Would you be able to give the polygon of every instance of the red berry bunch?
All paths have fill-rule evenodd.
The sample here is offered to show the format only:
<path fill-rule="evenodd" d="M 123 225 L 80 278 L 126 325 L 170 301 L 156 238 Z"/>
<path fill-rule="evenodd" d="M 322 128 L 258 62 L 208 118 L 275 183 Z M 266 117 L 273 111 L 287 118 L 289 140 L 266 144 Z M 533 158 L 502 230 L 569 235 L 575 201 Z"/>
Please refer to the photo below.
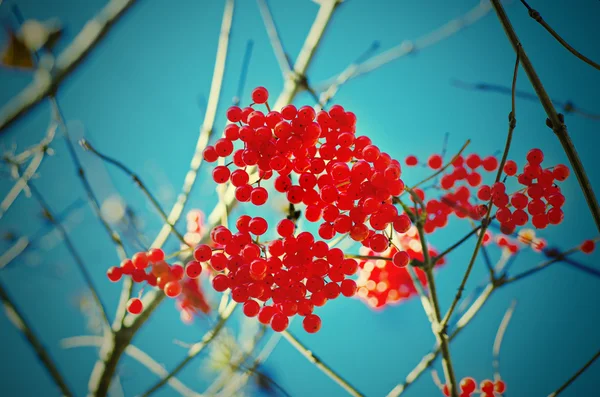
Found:
<path fill-rule="evenodd" d="M 459 218 L 469 218 L 480 221 L 487 212 L 487 208 L 475 202 L 471 189 L 480 186 L 483 180 L 481 170 L 490 173 L 498 169 L 498 160 L 493 156 L 487 156 L 482 159 L 478 154 L 474 153 L 464 157 L 460 155 L 454 159 L 451 167 L 443 173 L 439 181 L 439 187 L 443 193 L 439 199 L 435 198 L 426 201 L 427 218 L 424 227 L 425 233 L 431 233 L 438 229 L 446 226 L 451 215 L 455 215 Z M 434 154 L 428 159 L 427 166 L 434 170 L 442 169 L 442 155 Z M 415 156 L 408 156 L 405 161 L 407 165 L 412 166 L 419 164 Z M 415 189 L 416 194 L 425 202 L 425 193 L 419 189 Z"/>
<path fill-rule="evenodd" d="M 295 235 L 295 225 L 290 219 L 284 219 L 275 227 L 280 238 L 264 244 L 259 242 L 259 236 L 263 236 L 268 230 L 267 221 L 260 217 L 251 217 L 243 214 L 236 221 L 236 234 L 223 226 L 216 227 L 210 234 L 215 246 L 199 245 L 194 252 L 195 259 L 202 262 L 208 262 L 213 270 L 218 273 L 212 280 L 213 289 L 220 292 L 231 290 L 232 300 L 243 304 L 243 313 L 249 317 L 258 317 L 259 322 L 270 325 L 275 332 L 284 331 L 288 326 L 290 317 L 297 314 L 304 317 L 303 324 L 305 330 L 310 333 L 317 332 L 321 326 L 321 320 L 313 311 L 315 306 L 322 306 L 329 300 L 333 300 L 342 295 L 348 297 L 354 296 L 357 289 L 356 282 L 346 277 L 356 273 L 358 266 L 357 260 L 345 258 L 341 249 L 331 248 L 324 241 L 316 240 L 310 232 L 302 232 Z"/>
<path fill-rule="evenodd" d="M 494 381 L 488 379 L 484 380 L 480 383 L 478 389 L 475 379 L 468 377 L 462 379 L 459 385 L 461 394 L 460 397 L 470 397 L 477 393 L 481 397 L 501 397 L 506 390 L 506 386 L 505 382 L 499 379 Z M 444 385 L 441 392 L 447 397 L 451 395 L 448 385 Z"/>
<path fill-rule="evenodd" d="M 566 166 L 561 164 L 551 168 L 543 169 L 542 164 L 544 156 L 540 149 L 531 149 L 527 155 L 527 162 L 516 179 L 523 188 L 511 195 L 507 194 L 505 182 L 498 182 L 490 186 L 484 185 L 479 188 L 477 195 L 479 199 L 486 201 L 490 200 L 497 207 L 496 218 L 500 223 L 503 231 L 508 234 L 512 234 L 518 226 L 525 226 L 529 221 L 531 215 L 531 222 L 536 229 L 543 229 L 550 224 L 556 225 L 562 222 L 564 215 L 561 208 L 565 202 L 565 198 L 556 182 L 562 182 L 568 178 L 570 171 Z M 519 169 L 514 161 L 510 160 L 505 163 L 503 171 L 508 176 L 515 176 Z"/>
<path fill-rule="evenodd" d="M 163 290 L 167 297 L 174 298 L 181 294 L 185 277 L 193 279 L 198 278 L 202 271 L 202 267 L 200 263 L 196 261 L 192 261 L 187 264 L 185 268 L 179 264 L 169 265 L 165 260 L 165 253 L 160 249 L 152 249 L 147 252 L 138 252 L 130 259 L 123 260 L 119 267 L 114 266 L 108 269 L 107 274 L 110 281 L 115 282 L 119 281 L 123 275 L 130 276 L 134 282 L 139 283 L 145 282 L 152 287 L 157 287 Z M 131 314 L 138 314 L 144 309 L 140 299 L 132 298 L 129 303 L 128 308 Z"/>
<path fill-rule="evenodd" d="M 208 314 L 211 309 L 202 290 L 199 280 L 199 278 L 188 278 L 183 280 L 182 285 L 182 292 L 177 298 L 177 307 L 180 312 L 181 319 L 184 323 L 189 324 L 193 321 L 194 316 L 200 314 L 198 313 Z"/>
<path fill-rule="evenodd" d="M 392 258 L 392 260 L 366 260 L 359 262 L 360 271 L 357 283 L 358 287 L 357 296 L 363 300 L 370 307 L 374 309 L 380 309 L 390 304 L 399 303 L 416 295 L 417 291 L 410 274 L 406 266 L 410 260 L 414 259 L 422 261 L 424 258 L 418 234 L 414 225 L 405 234 L 399 234 L 395 245 L 405 251 L 398 251 L 394 246 L 384 252 L 384 256 Z M 427 286 L 427 281 L 424 272 L 416 266 L 414 269 L 423 286 Z M 373 251 L 363 246 L 361 255 L 376 255 Z M 437 252 L 429 247 L 429 253 L 432 258 L 436 256 Z M 435 264 L 439 266 L 445 263 L 444 257 Z M 398 254 L 403 258 L 401 262 L 397 257 Z"/>
<path fill-rule="evenodd" d="M 214 162 L 220 157 L 234 156 L 230 165 L 217 166 L 213 171 L 213 179 L 218 183 L 230 182 L 236 187 L 235 196 L 238 201 L 262 205 L 268 200 L 267 190 L 259 185 L 261 180 L 267 180 L 274 176 L 274 187 L 277 192 L 284 193 L 291 204 L 304 203 L 307 207 L 303 216 L 310 222 L 322 221 L 317 232 L 324 241 L 331 239 L 337 234 L 348 234 L 353 240 L 362 242 L 378 253 L 388 248 L 388 239 L 383 232 L 390 224 L 399 232 L 406 232 L 411 222 L 405 214 L 399 214 L 397 209 L 392 203 L 392 197 L 398 196 L 404 191 L 400 163 L 381 150 L 366 136 L 355 135 L 356 116 L 339 105 L 332 106 L 329 111 L 315 112 L 311 106 L 304 106 L 298 109 L 293 105 L 289 105 L 278 111 L 271 111 L 267 114 L 249 107 L 242 109 L 235 106 L 228 109 L 227 118 L 231 123 L 225 129 L 223 137 L 204 151 L 204 160 Z M 266 103 L 268 92 L 262 86 L 253 91 L 254 103 Z M 246 166 L 258 166 L 260 180 L 250 183 Z M 234 145 L 239 140 L 244 147 L 234 151 Z M 232 172 L 228 167 L 232 165 L 236 168 Z"/>

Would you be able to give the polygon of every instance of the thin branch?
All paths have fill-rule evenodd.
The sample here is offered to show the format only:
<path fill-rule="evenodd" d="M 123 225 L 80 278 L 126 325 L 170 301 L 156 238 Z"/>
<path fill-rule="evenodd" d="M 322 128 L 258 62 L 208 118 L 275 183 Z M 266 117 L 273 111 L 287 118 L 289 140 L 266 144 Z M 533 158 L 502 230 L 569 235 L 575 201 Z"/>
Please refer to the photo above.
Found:
<path fill-rule="evenodd" d="M 576 176 L 598 230 L 600 233 L 600 208 L 593 189 L 582 163 L 571 140 L 562 116 L 558 114 L 534 68 L 521 44 L 503 7 L 499 0 L 491 0 L 492 4 L 509 40 L 517 54 L 520 54 L 520 61 L 545 110 L 548 117 L 547 123 L 552 129 L 557 136 L 567 156 Z"/>
<path fill-rule="evenodd" d="M 134 182 L 142 191 L 150 201 L 165 223 L 170 227 L 171 231 L 183 244 L 188 245 L 183 237 L 169 221 L 167 215 L 156 198 L 154 196 L 149 190 L 139 176 L 121 162 L 97 151 L 88 140 L 82 139 L 80 142 L 81 146 L 86 150 L 91 152 L 104 161 L 109 163 L 115 166 L 132 178 Z"/>
<path fill-rule="evenodd" d="M 65 244 L 84 280 L 91 294 L 92 298 L 98 307 L 100 314 L 104 321 L 107 328 L 104 332 L 110 332 L 110 321 L 107 314 L 106 306 L 100 296 L 97 288 L 82 258 L 68 234 L 66 229 L 62 223 L 57 220 L 45 199 L 33 184 L 29 183 L 29 187 L 34 197 L 35 197 L 48 219 L 55 227 L 59 232 Z"/>
<path fill-rule="evenodd" d="M 446 327 L 454 309 L 459 302 L 477 257 L 479 250 L 482 245 L 488 225 L 490 224 L 492 208 L 493 207 L 492 200 L 490 200 L 488 206 L 486 217 L 483 222 L 473 253 L 455 297 L 442 323 L 442 327 Z M 515 95 L 517 76 L 520 58 L 520 47 L 517 47 L 517 53 L 512 82 L 511 111 L 509 114 L 509 124 L 506 142 L 502 157 L 499 166 L 495 181 L 496 183 L 500 181 L 511 145 L 513 133 L 516 126 L 516 112 Z M 494 275 L 492 270 L 490 276 L 493 280 Z"/>
<path fill-rule="evenodd" d="M 600 357 L 600 349 L 591 359 L 584 364 L 584 366 L 579 369 L 572 377 L 567 380 L 567 382 L 557 389 L 555 392 L 551 393 L 548 397 L 556 397 L 561 393 L 568 387 L 581 375 Z"/>
<path fill-rule="evenodd" d="M 227 0 L 225 6 L 218 43 L 215 63 L 207 107 L 203 123 L 198 138 L 194 154 L 191 160 L 189 169 L 185 177 L 183 186 L 176 202 L 169 213 L 168 222 L 164 224 L 151 246 L 159 248 L 163 246 L 167 239 L 171 229 L 170 224 L 175 226 L 179 219 L 189 198 L 192 189 L 197 179 L 199 169 L 203 162 L 203 158 L 202 154 L 207 145 L 213 133 L 214 122 L 216 117 L 226 64 L 231 29 L 234 11 L 234 0 Z"/>
<path fill-rule="evenodd" d="M 155 361 L 152 357 L 134 345 L 129 344 L 125 350 L 125 354 L 137 361 L 157 376 L 162 377 L 166 376 L 168 373 L 162 365 Z M 61 340 L 61 346 L 66 349 L 84 347 L 101 347 L 104 342 L 104 338 L 99 336 L 93 336 L 77 336 L 66 338 Z M 178 379 L 174 377 L 168 380 L 168 385 L 183 396 L 196 397 L 202 396 L 189 388 Z"/>
<path fill-rule="evenodd" d="M 529 6 L 529 5 L 525 0 L 521 0 L 521 2 L 528 10 L 529 16 L 541 25 L 565 48 L 575 56 L 584 62 L 588 64 L 594 68 L 600 71 L 600 64 L 593 61 L 576 50 L 563 39 L 542 17 L 539 12 Z"/>
<path fill-rule="evenodd" d="M 290 63 L 283 46 L 278 31 L 270 10 L 267 0 L 257 0 L 260 12 L 272 47 L 284 77 L 288 76 L 294 66 Z"/>
<path fill-rule="evenodd" d="M 319 85 L 322 87 L 323 92 L 320 99 L 320 103 L 326 104 L 337 92 L 341 86 L 350 80 L 372 71 L 390 62 L 422 50 L 453 36 L 478 21 L 489 13 L 491 8 L 487 1 L 480 1 L 480 3 L 461 17 L 449 21 L 437 29 L 412 41 L 407 40 L 396 46 L 376 56 L 371 57 L 365 61 L 358 64 L 354 63 L 348 66 L 346 69 L 336 76 Z"/>
<path fill-rule="evenodd" d="M 500 362 L 499 358 L 500 354 L 500 350 L 505 333 L 514 312 L 516 305 L 516 301 L 513 301 L 510 306 L 505 313 L 505 314 L 497 331 L 493 346 L 493 358 L 494 375 L 495 379 L 500 379 Z"/>
<path fill-rule="evenodd" d="M 102 9 L 89 21 L 85 25 L 69 45 L 57 56 L 54 68 L 50 70 L 38 70 L 36 78 L 24 89 L 0 110 L 0 133 L 5 132 L 8 126 L 31 110 L 45 98 L 54 95 L 59 86 L 85 59 L 101 41 L 111 28 L 130 8 L 137 1 L 133 0 L 110 0 L 106 6 Z"/>
<path fill-rule="evenodd" d="M 29 149 L 33 151 L 33 154 L 28 166 L 17 179 L 14 185 L 5 197 L 0 204 L 0 219 L 1 219 L 22 191 L 27 189 L 28 183 L 35 175 L 42 162 L 46 156 L 50 144 L 54 138 L 57 126 L 57 123 L 51 123 L 47 131 L 46 135 L 35 148 Z M 2 159 L 10 165 L 17 167 L 25 157 L 20 155 L 19 158 L 5 157 Z"/>
<path fill-rule="evenodd" d="M 291 334 L 287 331 L 282 331 L 282 336 L 299 352 L 310 362 L 315 365 L 318 369 L 343 388 L 349 395 L 356 397 L 362 397 L 363 395 L 345 379 L 328 366 L 310 350 Z"/>
<path fill-rule="evenodd" d="M 203 351 L 205 347 L 209 345 L 224 327 L 237 305 L 235 301 L 231 301 L 227 308 L 221 316 L 215 326 L 204 335 L 201 341 L 191 346 L 186 357 L 171 371 L 161 376 L 161 380 L 155 384 L 142 395 L 142 397 L 146 397 L 152 394 L 158 390 L 168 382 L 172 378 L 180 372 L 183 368 Z"/>
<path fill-rule="evenodd" d="M 505 86 L 481 82 L 475 83 L 469 83 L 455 79 L 451 83 L 456 87 L 468 90 L 490 92 L 494 92 L 507 95 L 511 95 L 511 88 Z M 600 114 L 595 114 L 575 106 L 573 102 L 569 101 L 561 101 L 554 99 L 550 99 L 553 104 L 561 109 L 564 113 L 568 114 L 572 113 L 580 115 L 580 116 L 594 120 L 600 120 Z M 532 101 L 539 102 L 539 100 L 537 96 L 528 92 L 517 90 L 515 93 L 516 97 Z"/>
<path fill-rule="evenodd" d="M 70 396 L 74 395 L 69 388 L 55 363 L 39 339 L 14 303 L 12 299 L 0 281 L 0 299 L 2 300 L 8 319 L 27 340 L 33 349 L 46 370 L 61 391 L 63 395 Z"/>

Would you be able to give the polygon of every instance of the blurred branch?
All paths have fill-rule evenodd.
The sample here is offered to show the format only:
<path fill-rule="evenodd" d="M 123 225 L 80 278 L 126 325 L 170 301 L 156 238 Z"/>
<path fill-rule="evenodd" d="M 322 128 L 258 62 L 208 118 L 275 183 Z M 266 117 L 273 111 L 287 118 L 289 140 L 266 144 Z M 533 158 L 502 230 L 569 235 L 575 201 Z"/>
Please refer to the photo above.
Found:
<path fill-rule="evenodd" d="M 224 327 L 238 303 L 231 301 L 224 312 L 221 314 L 219 319 L 215 326 L 204 335 L 201 341 L 196 343 L 190 347 L 188 354 L 173 370 L 162 375 L 160 381 L 155 384 L 144 393 L 141 396 L 146 397 L 157 391 L 176 375 L 196 357 L 211 343 Z"/>
<path fill-rule="evenodd" d="M 558 114 L 534 68 L 521 44 L 503 7 L 499 0 L 491 0 L 493 6 L 500 22 L 503 27 L 508 38 L 512 45 L 515 52 L 519 54 L 520 62 L 537 94 L 542 105 L 548 117 L 547 124 L 557 136 L 567 156 L 584 195 L 598 231 L 600 232 L 600 209 L 592 186 L 586 173 L 583 165 L 569 136 L 566 125 L 564 123 L 564 117 Z"/>
<path fill-rule="evenodd" d="M 160 215 L 166 225 L 170 227 L 171 231 L 183 244 L 188 245 L 181 234 L 175 229 L 174 225 L 169 222 L 167 215 L 162 208 L 159 202 L 149 190 L 139 176 L 121 162 L 99 152 L 94 148 L 88 140 L 82 139 L 80 142 L 81 146 L 86 150 L 90 151 L 104 161 L 114 165 L 132 178 L 133 182 L 137 185 L 151 202 L 155 209 Z"/>
<path fill-rule="evenodd" d="M 585 363 L 583 367 L 578 370 L 572 377 L 567 380 L 567 382 L 560 387 L 554 392 L 547 397 L 556 397 L 561 393 L 568 387 L 594 363 L 600 356 L 600 349 L 589 361 Z"/>
<path fill-rule="evenodd" d="M 284 49 L 278 33 L 277 28 L 271 13 L 267 0 L 257 0 L 260 12 L 272 47 L 284 77 L 288 76 L 293 67 L 288 58 Z"/>
<path fill-rule="evenodd" d="M 113 24 L 117 22 L 136 1 L 132 0 L 110 0 L 105 7 L 98 12 L 83 28 L 66 48 L 57 56 L 55 64 L 52 70 L 38 70 L 35 77 L 31 83 L 3 107 L 0 111 L 0 134 L 6 131 L 8 126 L 31 110 L 45 98 L 54 95 L 62 81 L 72 73 L 101 41 L 110 30 Z"/>
<path fill-rule="evenodd" d="M 0 299 L 2 300 L 7 317 L 15 327 L 27 340 L 37 355 L 39 360 L 42 364 L 64 396 L 71 396 L 75 395 L 70 390 L 53 360 L 45 348 L 23 316 L 19 309 L 16 306 L 1 282 L 0 283 Z"/>
<path fill-rule="evenodd" d="M 499 358 L 500 354 L 500 350 L 505 333 L 514 312 L 516 305 L 516 301 L 513 301 L 510 306 L 505 313 L 505 314 L 497 331 L 493 346 L 493 356 L 494 376 L 496 380 L 500 379 L 500 362 Z"/>
<path fill-rule="evenodd" d="M 576 50 L 570 45 L 553 29 L 548 24 L 542 17 L 539 12 L 534 9 L 524 0 L 520 0 L 523 5 L 528 9 L 529 16 L 547 30 L 561 45 L 575 56 L 584 62 L 588 64 L 594 68 L 600 71 L 600 65 L 585 56 Z"/>
<path fill-rule="evenodd" d="M 511 95 L 511 88 L 499 85 L 479 82 L 480 83 L 469 83 L 458 80 L 453 80 L 452 83 L 456 87 L 468 90 L 473 90 L 487 92 L 496 92 L 502 94 Z M 600 120 L 600 114 L 594 114 L 575 106 L 572 101 L 566 101 L 566 102 L 553 99 L 550 99 L 555 106 L 560 107 L 563 112 L 567 114 L 574 113 L 593 120 Z M 520 98 L 532 101 L 539 102 L 539 100 L 537 96 L 528 92 L 516 90 L 515 95 Z"/>
<path fill-rule="evenodd" d="M 361 397 L 363 396 L 359 391 L 327 365 L 310 350 L 291 334 L 287 331 L 280 332 L 284 338 L 299 352 L 310 362 L 315 365 L 318 369 L 343 388 L 349 395 L 356 397 Z"/>
<path fill-rule="evenodd" d="M 157 362 L 145 352 L 133 345 L 129 344 L 125 350 L 125 354 L 137 361 L 157 376 L 162 377 L 166 376 L 168 373 L 162 365 Z M 66 349 L 84 347 L 101 347 L 103 343 L 103 338 L 98 336 L 76 336 L 67 338 L 61 340 L 61 346 Z M 176 378 L 172 377 L 167 383 L 172 388 L 183 396 L 196 397 L 202 396 L 200 394 L 196 393 Z"/>
<path fill-rule="evenodd" d="M 482 246 L 486 230 L 490 223 L 493 204 L 492 200 L 490 199 L 487 206 L 487 213 L 485 218 L 482 222 L 482 226 L 472 255 L 456 295 L 441 324 L 442 327 L 445 328 L 456 306 L 459 302 L 477 257 L 479 250 Z M 517 52 L 512 81 L 511 110 L 508 116 L 508 131 L 504 151 L 500 162 L 495 180 L 496 184 L 500 181 L 503 171 L 510 149 L 514 130 L 516 126 L 516 113 L 515 94 L 518 70 L 521 53 L 518 45 L 516 52 Z M 490 278 L 493 282 L 495 276 L 492 268 L 490 268 Z"/>
<path fill-rule="evenodd" d="M 216 58 L 208 101 L 204 119 L 199 135 L 194 154 L 191 160 L 189 169 L 185 177 L 183 186 L 175 204 L 170 211 L 168 218 L 168 222 L 164 224 L 156 238 L 151 246 L 159 248 L 166 242 L 171 229 L 169 224 L 175 225 L 180 218 L 196 180 L 200 167 L 203 162 L 203 158 L 202 154 L 207 145 L 212 134 L 222 86 L 225 69 L 231 29 L 234 10 L 234 0 L 227 0 L 225 5 L 218 44 Z"/>
<path fill-rule="evenodd" d="M 435 30 L 424 35 L 413 41 L 407 40 L 396 46 L 378 55 L 371 57 L 363 62 L 350 64 L 346 69 L 336 76 L 322 83 L 318 84 L 317 90 L 322 91 L 319 102 L 324 105 L 328 103 L 337 92 L 341 86 L 350 80 L 370 72 L 388 63 L 436 44 L 460 32 L 471 25 L 475 23 L 485 16 L 491 11 L 491 7 L 488 1 L 483 0 L 475 7 L 462 16 L 447 22 Z"/>
<path fill-rule="evenodd" d="M 28 158 L 31 157 L 29 164 L 21 174 L 15 178 L 16 182 L 9 192 L 5 197 L 0 204 L 0 219 L 1 219 L 22 191 L 27 189 L 29 180 L 35 176 L 37 171 L 48 152 L 50 143 L 53 141 L 57 127 L 56 123 L 51 123 L 44 138 L 35 146 L 20 154 L 15 156 L 4 155 L 2 161 L 6 163 L 15 170 Z"/>

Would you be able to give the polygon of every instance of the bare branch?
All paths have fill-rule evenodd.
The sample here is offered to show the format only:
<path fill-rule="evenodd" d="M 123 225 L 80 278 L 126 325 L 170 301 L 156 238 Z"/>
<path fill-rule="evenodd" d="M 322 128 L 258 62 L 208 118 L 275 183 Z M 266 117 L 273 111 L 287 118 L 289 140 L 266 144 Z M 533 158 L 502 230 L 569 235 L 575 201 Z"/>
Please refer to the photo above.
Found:
<path fill-rule="evenodd" d="M 547 123 L 557 136 L 567 156 L 577 178 L 581 189 L 585 197 L 597 229 L 600 233 L 600 208 L 595 193 L 575 148 L 568 133 L 563 116 L 558 114 L 534 68 L 521 44 L 517 35 L 500 1 L 501 0 L 491 0 L 493 6 L 500 22 L 503 27 L 508 38 L 512 45 L 514 50 L 520 57 L 520 61 L 548 117 Z"/>
<path fill-rule="evenodd" d="M 598 70 L 600 70 L 600 64 L 593 61 L 576 50 L 563 39 L 542 17 L 539 12 L 529 6 L 529 5 L 525 0 L 521 0 L 521 3 L 527 8 L 530 17 L 541 25 L 565 48 L 575 56 L 589 65 Z"/>
<path fill-rule="evenodd" d="M 1 282 L 0 283 L 0 299 L 2 300 L 7 317 L 15 327 L 27 340 L 35 352 L 44 367 L 58 387 L 64 396 L 72 396 L 74 395 L 69 388 L 55 363 L 24 317 L 11 298 Z"/>
<path fill-rule="evenodd" d="M 585 363 L 583 367 L 578 370 L 572 377 L 567 380 L 567 382 L 560 387 L 554 392 L 547 397 L 556 397 L 561 393 L 568 387 L 581 375 L 600 357 L 600 349 L 589 361 Z"/>
<path fill-rule="evenodd" d="M 168 373 L 162 365 L 157 362 L 145 352 L 130 343 L 125 350 L 125 354 L 137 361 L 157 376 L 162 377 L 167 376 Z M 61 341 L 61 346 L 66 349 L 84 347 L 101 347 L 104 342 L 104 338 L 99 336 L 84 336 L 86 335 L 66 338 Z M 173 377 L 167 382 L 169 386 L 182 395 L 188 397 L 199 397 L 202 395 L 195 392 L 189 388 L 178 379 Z"/>
<path fill-rule="evenodd" d="M 175 229 L 174 225 L 170 223 L 166 214 L 158 201 L 148 189 L 139 176 L 121 162 L 99 152 L 94 148 L 88 140 L 82 139 L 80 143 L 83 148 L 93 153 L 101 159 L 115 166 L 131 177 L 134 182 L 142 191 L 151 202 L 155 209 L 160 215 L 164 222 L 170 227 L 171 231 L 183 244 L 188 245 L 181 234 Z"/>
<path fill-rule="evenodd" d="M 267 0 L 257 0 L 261 15 L 274 52 L 284 77 L 287 77 L 293 68 L 286 54 L 279 36 L 276 25 L 273 19 Z"/>
<path fill-rule="evenodd" d="M 516 301 L 513 301 L 509 308 L 507 310 L 503 318 L 499 327 L 494 341 L 493 348 L 493 356 L 494 375 L 495 379 L 500 379 L 500 360 L 499 362 L 500 350 L 504 335 L 509 324 L 515 309 L 516 305 Z"/>
<path fill-rule="evenodd" d="M 0 111 L 0 133 L 5 132 L 8 126 L 39 104 L 44 98 L 54 95 L 60 84 L 67 77 L 77 68 L 100 42 L 109 31 L 113 24 L 117 22 L 137 0 L 110 0 L 105 7 L 98 12 L 83 28 L 66 48 L 57 57 L 54 68 L 50 70 L 38 70 L 33 81 L 7 104 Z"/>
<path fill-rule="evenodd" d="M 354 63 L 350 65 L 337 76 L 330 79 L 323 83 L 319 84 L 323 91 L 320 98 L 320 104 L 326 104 L 335 95 L 341 86 L 350 80 L 372 71 L 388 63 L 421 50 L 438 43 L 460 32 L 478 21 L 489 13 L 491 8 L 488 2 L 484 0 L 461 17 L 457 18 L 446 23 L 437 29 L 412 41 L 407 40 L 396 46 L 378 55 L 372 57 L 358 64 Z"/>
<path fill-rule="evenodd" d="M 327 365 L 318 357 L 291 334 L 287 331 L 283 331 L 281 334 L 292 346 L 321 371 L 331 379 L 333 380 L 352 396 L 357 397 L 361 397 L 363 396 L 359 391 Z"/>

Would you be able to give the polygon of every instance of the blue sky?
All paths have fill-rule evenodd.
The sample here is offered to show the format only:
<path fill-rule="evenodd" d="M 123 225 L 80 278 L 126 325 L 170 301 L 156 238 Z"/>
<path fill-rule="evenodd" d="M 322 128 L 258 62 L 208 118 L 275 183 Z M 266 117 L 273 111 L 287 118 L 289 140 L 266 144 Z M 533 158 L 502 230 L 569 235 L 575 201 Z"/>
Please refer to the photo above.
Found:
<path fill-rule="evenodd" d="M 103 152 L 121 160 L 137 172 L 167 208 L 174 202 L 192 155 L 208 97 L 224 1 L 140 1 L 61 87 L 58 98 L 75 135 L 83 133 Z M 493 13 L 463 32 L 431 48 L 389 64 L 344 86 L 333 101 L 356 113 L 359 130 L 399 160 L 412 153 L 422 158 L 441 150 L 445 134 L 449 133 L 448 153 L 456 152 L 467 138 L 473 140 L 468 150 L 491 155 L 503 149 L 511 100 L 507 95 L 459 89 L 451 81 L 480 82 L 509 86 L 516 57 Z M 499 290 L 451 347 L 457 376 L 492 377 L 492 343 L 503 314 L 514 299 L 518 304 L 501 353 L 501 371 L 512 396 L 547 396 L 599 349 L 597 279 L 559 263 L 537 276 Z M 306 335 L 297 321 L 290 328 L 306 345 L 368 396 L 383 396 L 410 371 L 435 342 L 417 299 L 375 314 L 357 299 L 339 299 L 320 309 L 325 325 L 317 335 Z M 74 300 L 86 288 L 64 245 L 53 243 L 52 234 L 0 273 L 1 278 L 59 364 L 77 395 L 83 395 L 96 354 L 95 349 L 63 350 L 58 344 L 62 338 L 90 333 Z M 426 33 L 477 5 L 477 0 L 443 1 L 348 0 L 339 7 L 309 70 L 309 81 L 314 84 L 337 74 L 377 40 L 382 51 Z M 552 98 L 571 101 L 585 110 L 600 112 L 600 73 L 569 54 L 527 15 L 525 8 L 515 2 L 506 9 L 524 46 Z M 224 112 L 236 92 L 247 40 L 254 43 L 243 99 L 249 103 L 249 91 L 260 84 L 276 95 L 282 88 L 281 76 L 255 1 L 237 1 L 221 100 L 215 128 L 225 126 Z M 30 349 L 4 316 L 0 316 L 2 358 L 0 385 L 10 395 L 59 395 Z M 592 38 L 600 36 L 600 3 L 593 0 L 529 2 L 570 44 L 594 60 L 600 59 L 600 51 Z M 201 320 L 192 326 L 182 325 L 172 301 L 164 302 L 133 342 L 170 369 L 187 353 L 173 341 L 196 342 L 207 327 Z M 109 308 L 117 305 L 119 286 L 107 282 L 104 272 L 117 261 L 113 247 L 89 207 L 81 206 L 68 228 Z M 342 396 L 344 392 L 282 340 L 264 367 L 292 395 Z M 543 148 L 548 164 L 568 163 L 559 142 L 545 124 L 546 117 L 539 102 L 517 99 L 517 126 L 510 158 L 522 159 L 531 147 Z M 34 183 L 57 214 L 85 196 L 61 138 L 52 143 L 56 154 L 45 160 Z M 101 200 L 118 191 L 144 222 L 144 234 L 152 238 L 160 228 L 159 218 L 128 178 L 84 153 L 79 153 Z M 566 249 L 598 235 L 574 177 L 562 184 L 567 199 L 564 224 L 538 233 L 556 247 Z M 60 18 L 68 29 L 59 51 L 104 4 L 103 0 L 46 2 L 38 0 L 16 1 L 26 18 Z M 295 59 L 319 7 L 311 1 L 269 1 L 287 52 Z M 568 129 L 594 187 L 600 187 L 598 121 L 567 114 Z M 0 136 L 4 149 L 16 143 L 21 149 L 40 140 L 50 117 L 50 106 L 46 101 Z M 0 230 L 31 236 L 43 225 L 36 201 L 21 196 L 0 222 Z M 443 308 L 449 307 L 474 246 L 472 241 L 448 257 L 448 265 L 438 272 L 438 287 Z M 135 362 L 125 358 L 119 370 L 127 397 L 144 391 L 156 378 Z M 208 168 L 203 168 L 188 207 L 211 210 L 216 200 Z M 0 104 L 5 104 L 32 79 L 27 73 L 1 69 Z M 211 380 L 200 374 L 205 355 L 186 367 L 179 379 L 200 392 Z M 563 396 L 580 396 L 595 390 L 600 364 L 593 365 Z M 450 245 L 470 226 L 454 220 L 449 227 L 429 238 L 438 249 Z M 425 374 L 406 394 L 410 396 L 439 396 L 429 374 Z M 512 269 L 517 272 L 531 267 L 543 259 L 527 251 L 519 256 Z M 479 260 L 467 285 L 469 291 L 486 279 L 486 269 Z M 404 178 L 409 185 L 427 176 L 424 169 L 405 169 Z M 577 255 L 576 259 L 598 270 L 598 255 Z M 524 92 L 533 92 L 521 69 L 516 87 Z M 12 20 L 7 3 L 0 7 L 1 19 Z M 12 182 L 2 177 L 0 191 L 4 196 Z M 301 93 L 295 103 L 312 104 L 310 96 Z M 163 388 L 157 395 L 173 396 L 171 389 Z M 1 241 L 3 252 L 10 244 Z"/>

